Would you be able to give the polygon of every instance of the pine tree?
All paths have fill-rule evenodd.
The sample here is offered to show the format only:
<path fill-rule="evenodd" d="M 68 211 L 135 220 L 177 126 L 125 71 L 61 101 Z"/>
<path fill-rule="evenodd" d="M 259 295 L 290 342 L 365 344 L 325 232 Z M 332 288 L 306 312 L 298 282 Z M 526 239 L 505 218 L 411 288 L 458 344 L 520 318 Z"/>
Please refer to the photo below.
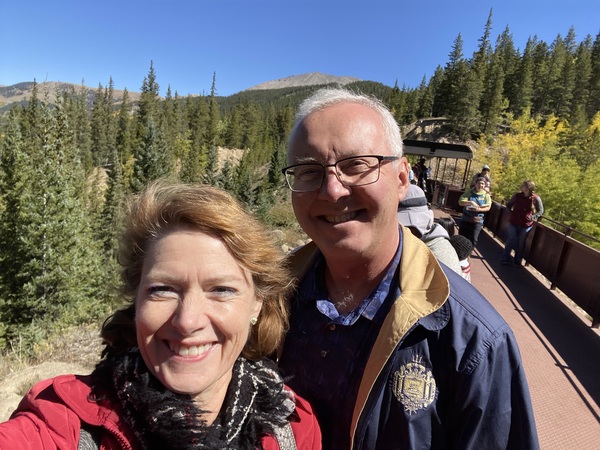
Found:
<path fill-rule="evenodd" d="M 433 87 L 431 83 L 428 87 L 426 81 L 426 77 L 424 76 L 419 87 L 419 90 L 421 94 L 419 98 L 419 103 L 417 113 L 417 118 L 425 118 L 432 117 L 433 111 Z"/>
<path fill-rule="evenodd" d="M 597 111 L 600 111 L 600 33 L 598 33 L 592 46 L 591 65 L 591 74 L 589 84 L 589 100 L 587 106 L 587 113 L 588 117 L 593 117 Z"/>
<path fill-rule="evenodd" d="M 117 150 L 115 147 L 111 163 L 111 167 L 108 173 L 107 187 L 104 206 L 101 219 L 102 231 L 99 238 L 103 245 L 103 249 L 104 265 L 107 269 L 108 275 L 111 281 L 111 285 L 116 286 L 119 284 L 119 270 L 117 260 L 117 253 L 124 222 L 126 195 L 126 182 L 123 175 L 122 165 L 120 162 Z"/>
<path fill-rule="evenodd" d="M 574 77 L 575 78 L 572 103 L 569 118 L 580 117 L 586 120 L 591 119 L 587 114 L 587 108 L 590 98 L 590 82 L 592 75 L 592 43 L 591 36 L 588 35 L 584 41 L 580 43 L 577 49 L 575 58 Z"/>
<path fill-rule="evenodd" d="M 474 79 L 477 84 L 473 86 L 480 91 L 473 94 L 473 100 L 477 102 L 477 96 L 479 96 L 479 109 L 482 111 L 489 110 L 490 98 L 485 96 L 492 91 L 490 84 L 494 84 L 494 80 L 492 79 L 492 75 L 488 73 L 488 68 L 491 64 L 492 52 L 490 38 L 492 27 L 492 8 L 490 12 L 484 30 L 484 34 L 479 40 L 480 44 L 478 49 L 475 53 L 472 61 L 471 68 L 474 73 Z"/>
<path fill-rule="evenodd" d="M 4 182 L 9 182 L 2 191 L 4 204 L 9 207 L 3 211 L 3 240 L 0 259 L 6 268 L 11 267 L 10 272 L 3 272 L 2 288 L 7 293 L 3 297 L 8 300 L 2 309 L 2 319 L 5 325 L 2 338 L 5 342 L 20 334 L 28 343 L 41 339 L 47 330 L 40 326 L 42 319 L 51 323 L 77 323 L 106 313 L 105 276 L 100 259 L 101 252 L 93 236 L 85 206 L 84 173 L 64 109 L 63 100 L 57 95 L 57 102 L 53 111 L 45 104 L 39 106 L 39 124 L 28 123 L 35 130 L 36 140 L 20 140 L 16 122 L 12 121 L 11 136 L 4 149 L 3 169 L 5 173 Z M 6 242 L 14 242 L 12 248 Z"/>
<path fill-rule="evenodd" d="M 160 128 L 155 125 L 153 118 L 150 118 L 146 126 L 146 133 L 135 155 L 135 161 L 133 169 L 133 177 L 131 185 L 134 192 L 139 192 L 144 189 L 147 184 L 154 180 L 172 175 L 173 171 L 173 162 L 169 151 L 166 145 L 163 132 Z"/>
<path fill-rule="evenodd" d="M 518 52 L 515 48 L 514 42 L 508 26 L 498 38 L 494 52 L 494 54 L 498 57 L 497 62 L 501 63 L 501 71 L 497 70 L 493 77 L 492 84 L 498 84 L 501 82 L 496 78 L 501 75 L 503 79 L 501 83 L 503 87 L 503 96 L 506 98 L 509 105 L 516 103 L 519 90 L 519 67 L 521 60 Z"/>
<path fill-rule="evenodd" d="M 482 131 L 486 134 L 494 134 L 502 120 L 502 115 L 505 109 L 503 93 L 504 89 L 504 84 L 503 59 L 501 53 L 494 53 L 487 74 L 486 87 L 481 105 L 482 125 Z"/>
<path fill-rule="evenodd" d="M 533 92 L 533 71 L 534 67 L 533 52 L 536 42 L 531 38 L 529 38 L 526 45 L 521 62 L 519 65 L 517 72 L 517 93 L 514 102 L 509 105 L 509 110 L 517 115 L 527 114 L 531 111 Z"/>
<path fill-rule="evenodd" d="M 117 118 L 116 129 L 115 147 L 118 160 L 123 170 L 123 174 L 125 186 L 128 186 L 132 175 L 129 171 L 125 170 L 125 168 L 133 165 L 133 149 L 134 141 L 131 114 L 131 104 L 129 100 L 129 93 L 125 88 L 122 98 Z"/>
<path fill-rule="evenodd" d="M 224 142 L 226 147 L 233 148 L 242 148 L 242 137 L 241 112 L 241 108 L 238 104 L 233 107 L 227 122 L 227 126 L 225 130 Z"/>
<path fill-rule="evenodd" d="M 541 41 L 534 47 L 533 56 L 534 65 L 533 72 L 535 76 L 533 85 L 532 112 L 533 117 L 538 115 L 545 116 L 551 114 L 551 96 L 551 92 L 550 87 L 552 83 L 550 69 L 550 51 L 548 46 L 545 42 Z"/>
<path fill-rule="evenodd" d="M 451 121 L 455 132 L 460 138 L 466 138 L 470 136 L 473 131 L 477 130 L 479 119 L 478 115 L 479 99 L 479 84 L 476 73 L 470 69 L 468 62 L 463 57 L 463 44 L 462 37 L 459 33 L 453 44 L 449 61 L 446 66 L 441 90 L 446 98 L 446 108 L 445 113 Z"/>
<path fill-rule="evenodd" d="M 5 346 L 8 333 L 13 330 L 5 325 L 11 324 L 15 321 L 14 314 L 19 314 L 22 286 L 27 282 L 20 270 L 28 260 L 28 256 L 25 251 L 23 223 L 27 220 L 26 208 L 28 200 L 28 188 L 33 177 L 31 161 L 27 153 L 21 128 L 30 129 L 31 123 L 21 126 L 20 110 L 14 107 L 9 114 L 8 123 L 3 141 L 1 163 L 2 175 L 0 179 L 0 194 L 1 202 L 4 208 L 0 214 L 0 288 L 2 293 L 0 297 L 0 349 Z"/>
<path fill-rule="evenodd" d="M 115 130 L 115 125 L 112 111 L 113 97 L 113 87 L 111 78 L 109 87 L 105 89 L 99 84 L 92 109 L 91 126 L 91 136 L 93 164 L 96 166 L 106 166 L 111 158 L 116 139 Z"/>
<path fill-rule="evenodd" d="M 216 98 L 216 73 L 213 73 L 212 85 L 209 98 L 208 99 L 208 123 L 207 123 L 204 135 L 204 144 L 210 149 L 214 147 L 215 149 L 219 143 L 219 130 L 220 120 L 219 107 Z"/>

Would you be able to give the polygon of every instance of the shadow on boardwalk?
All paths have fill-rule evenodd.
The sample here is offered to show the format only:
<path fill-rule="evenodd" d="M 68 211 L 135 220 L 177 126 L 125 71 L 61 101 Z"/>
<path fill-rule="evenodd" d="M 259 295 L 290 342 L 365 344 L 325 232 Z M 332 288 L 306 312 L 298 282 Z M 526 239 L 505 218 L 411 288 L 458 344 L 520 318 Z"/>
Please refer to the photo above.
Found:
<path fill-rule="evenodd" d="M 523 320 L 519 326 L 527 325 L 533 333 L 526 333 L 525 336 L 536 336 L 530 340 L 538 342 L 521 342 L 519 346 L 534 345 L 548 352 L 557 367 L 561 369 L 565 377 L 579 394 L 594 416 L 599 420 L 598 409 L 600 402 L 600 336 L 597 330 L 591 329 L 591 321 L 582 317 L 582 313 L 575 310 L 564 296 L 549 289 L 549 283 L 532 268 L 520 268 L 510 265 L 506 266 L 500 264 L 502 245 L 487 233 L 482 233 L 476 252 L 472 258 L 472 264 L 477 271 L 473 284 L 488 297 L 502 315 L 501 309 L 492 298 L 508 299 Z M 516 326 L 505 317 L 514 330 Z"/>

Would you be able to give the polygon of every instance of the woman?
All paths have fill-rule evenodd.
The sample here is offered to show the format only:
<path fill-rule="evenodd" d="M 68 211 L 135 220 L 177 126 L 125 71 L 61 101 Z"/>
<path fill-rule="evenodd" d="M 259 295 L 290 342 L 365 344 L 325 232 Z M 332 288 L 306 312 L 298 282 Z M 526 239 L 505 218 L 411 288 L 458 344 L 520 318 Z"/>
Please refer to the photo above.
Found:
<path fill-rule="evenodd" d="M 542 201 L 539 195 L 535 194 L 535 183 L 531 180 L 525 180 L 520 187 L 520 192 L 514 194 L 505 206 L 510 211 L 508 235 L 501 263 L 506 265 L 510 263 L 511 255 L 511 250 L 515 251 L 513 263 L 516 267 L 521 267 L 527 235 L 533 226 L 533 222 L 537 220 L 543 213 L 544 209 Z"/>
<path fill-rule="evenodd" d="M 485 189 L 486 181 L 485 177 L 478 177 L 475 181 L 475 186 L 465 191 L 459 199 L 459 205 L 464 207 L 463 212 L 459 221 L 459 234 L 468 238 L 471 242 L 474 248 L 476 247 L 479 235 L 483 227 L 484 217 L 484 213 L 490 210 L 491 206 L 491 198 L 489 194 Z"/>
<path fill-rule="evenodd" d="M 9 421 L 0 425 L 0 448 L 53 449 L 101 448 L 106 449 L 257 449 L 320 449 L 320 431 L 310 406 L 284 386 L 271 361 L 265 358 L 277 348 L 287 327 L 287 312 L 284 299 L 289 287 L 290 276 L 282 264 L 283 255 L 275 246 L 264 227 L 250 215 L 227 193 L 209 186 L 171 185 L 159 182 L 152 185 L 131 203 L 119 258 L 122 267 L 123 291 L 131 303 L 104 322 L 101 334 L 105 342 L 102 360 L 90 376 L 67 375 L 41 382 L 31 389 Z"/>

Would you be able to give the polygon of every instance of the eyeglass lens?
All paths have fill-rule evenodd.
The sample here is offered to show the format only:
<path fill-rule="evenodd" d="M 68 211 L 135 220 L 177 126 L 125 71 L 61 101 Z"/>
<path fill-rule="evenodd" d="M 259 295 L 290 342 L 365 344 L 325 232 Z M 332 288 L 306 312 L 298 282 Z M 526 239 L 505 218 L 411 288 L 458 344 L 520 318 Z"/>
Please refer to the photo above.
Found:
<path fill-rule="evenodd" d="M 285 173 L 288 184 L 293 191 L 300 192 L 312 191 L 320 188 L 326 175 L 326 168 L 333 166 L 338 179 L 344 186 L 357 186 L 369 184 L 376 182 L 379 178 L 380 158 L 373 156 L 350 157 L 339 161 L 333 165 L 309 164 L 302 164 L 289 168 Z"/>

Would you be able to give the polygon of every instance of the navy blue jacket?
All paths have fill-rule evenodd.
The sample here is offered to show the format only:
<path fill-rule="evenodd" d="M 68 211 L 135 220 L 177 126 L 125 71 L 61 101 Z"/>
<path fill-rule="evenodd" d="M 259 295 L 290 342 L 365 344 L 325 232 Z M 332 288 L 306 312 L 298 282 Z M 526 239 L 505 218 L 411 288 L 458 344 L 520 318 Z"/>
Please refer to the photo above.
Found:
<path fill-rule="evenodd" d="M 360 383 L 349 434 L 352 449 L 371 450 L 416 449 L 535 449 L 539 447 L 529 392 L 516 341 L 508 325 L 480 293 L 460 276 L 440 265 L 425 245 L 403 228 L 403 244 L 399 270 L 400 295 L 387 315 L 372 349 Z M 312 243 L 297 251 L 292 257 L 292 265 L 299 280 L 310 267 L 317 251 Z M 333 427 L 337 424 L 320 423 L 321 428 Z M 299 391 L 310 402 L 310 396 Z"/>

